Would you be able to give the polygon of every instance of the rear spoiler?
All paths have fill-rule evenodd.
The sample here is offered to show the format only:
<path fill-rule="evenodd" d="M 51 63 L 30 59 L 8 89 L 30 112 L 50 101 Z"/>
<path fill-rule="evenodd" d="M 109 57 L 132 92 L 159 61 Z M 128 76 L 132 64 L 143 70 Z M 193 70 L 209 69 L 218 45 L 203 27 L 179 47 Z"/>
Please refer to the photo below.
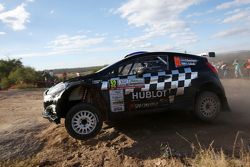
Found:
<path fill-rule="evenodd" d="M 200 56 L 211 57 L 215 57 L 216 56 L 215 52 L 210 52 L 206 53 L 202 53 L 198 55 Z"/>

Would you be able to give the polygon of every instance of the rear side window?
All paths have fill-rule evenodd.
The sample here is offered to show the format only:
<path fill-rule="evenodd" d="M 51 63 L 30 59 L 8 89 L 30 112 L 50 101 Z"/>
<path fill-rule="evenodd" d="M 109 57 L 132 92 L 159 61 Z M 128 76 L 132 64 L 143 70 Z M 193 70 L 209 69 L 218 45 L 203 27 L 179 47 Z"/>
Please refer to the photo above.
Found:
<path fill-rule="evenodd" d="M 198 60 L 196 59 L 186 57 L 182 56 L 174 56 L 174 63 L 176 68 L 181 67 L 191 66 L 195 66 L 197 64 Z"/>

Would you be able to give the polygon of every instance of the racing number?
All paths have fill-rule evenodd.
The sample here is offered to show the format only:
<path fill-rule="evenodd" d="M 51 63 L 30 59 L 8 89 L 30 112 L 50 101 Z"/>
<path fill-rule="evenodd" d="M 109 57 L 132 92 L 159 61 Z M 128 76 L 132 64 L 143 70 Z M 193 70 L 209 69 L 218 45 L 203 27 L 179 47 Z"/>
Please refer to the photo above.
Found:
<path fill-rule="evenodd" d="M 116 88 L 117 86 L 117 81 L 115 80 L 110 80 L 110 88 L 113 89 L 111 88 Z"/>

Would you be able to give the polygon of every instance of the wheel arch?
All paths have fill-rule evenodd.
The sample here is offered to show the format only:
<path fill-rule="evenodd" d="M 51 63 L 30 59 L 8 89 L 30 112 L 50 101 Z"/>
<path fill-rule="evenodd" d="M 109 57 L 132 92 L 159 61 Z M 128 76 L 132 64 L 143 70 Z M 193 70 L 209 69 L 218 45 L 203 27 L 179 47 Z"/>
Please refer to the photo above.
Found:
<path fill-rule="evenodd" d="M 229 108 L 227 102 L 225 95 L 224 88 L 215 83 L 211 82 L 206 82 L 201 85 L 196 93 L 195 100 L 195 104 L 196 102 L 196 100 L 199 94 L 205 91 L 209 91 L 215 93 L 219 98 L 222 105 L 223 106 L 221 106 L 223 110 Z"/>
<path fill-rule="evenodd" d="M 93 105 L 98 109 L 99 109 L 104 120 L 107 119 L 108 113 L 108 107 L 106 102 L 103 96 L 99 90 L 98 92 L 98 89 L 92 85 L 84 84 L 80 84 L 78 85 L 74 85 L 68 88 L 62 95 L 60 101 L 59 100 L 57 105 L 58 109 L 58 113 L 57 113 L 60 118 L 65 118 L 65 117 L 67 113 L 71 108 L 77 104 L 81 103 L 85 103 Z"/>

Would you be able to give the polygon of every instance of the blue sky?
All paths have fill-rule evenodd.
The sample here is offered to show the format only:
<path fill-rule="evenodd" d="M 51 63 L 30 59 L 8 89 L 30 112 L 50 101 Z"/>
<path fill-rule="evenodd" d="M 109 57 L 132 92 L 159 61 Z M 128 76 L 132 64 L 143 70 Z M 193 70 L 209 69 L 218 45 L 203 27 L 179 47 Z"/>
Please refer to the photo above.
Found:
<path fill-rule="evenodd" d="M 0 0 L 0 59 L 13 58 L 21 58 L 25 65 L 31 66 L 39 70 L 47 69 L 81 67 L 108 64 L 118 60 L 127 54 L 136 51 L 170 51 L 194 53 L 195 54 L 210 51 L 221 52 L 225 52 L 250 49 L 250 0 L 152 0 L 111 0 L 107 1 L 87 0 L 76 0 L 72 1 L 60 0 Z"/>

